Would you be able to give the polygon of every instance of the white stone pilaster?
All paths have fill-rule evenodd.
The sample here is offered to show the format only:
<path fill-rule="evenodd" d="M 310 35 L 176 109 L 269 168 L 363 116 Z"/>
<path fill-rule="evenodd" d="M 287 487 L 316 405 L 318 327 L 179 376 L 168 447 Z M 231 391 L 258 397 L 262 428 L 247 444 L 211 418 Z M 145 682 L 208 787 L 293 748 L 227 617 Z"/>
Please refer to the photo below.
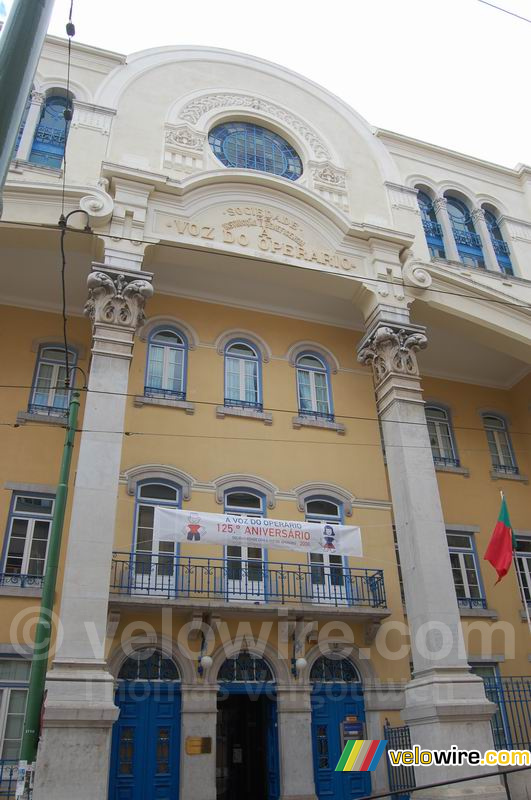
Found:
<path fill-rule="evenodd" d="M 464 749 L 472 747 L 482 750 L 493 746 L 489 719 L 496 708 L 486 698 L 482 680 L 469 672 L 449 557 L 444 521 L 426 422 L 416 352 L 428 346 L 424 329 L 408 323 L 406 310 L 390 314 L 384 309 L 375 308 L 371 316 L 368 332 L 359 346 L 359 361 L 372 366 L 376 393 L 378 413 L 382 426 L 404 586 L 415 676 L 405 689 L 405 706 L 402 715 L 411 730 L 412 743 L 432 749 L 448 748 L 454 744 Z M 423 797 L 443 797 L 450 793 L 455 798 L 478 795 L 501 798 L 505 791 L 496 777 L 426 793 Z M 447 767 L 422 767 L 417 774 L 417 783 L 443 782 L 448 776 Z M 452 769 L 452 777 L 458 778 L 493 770 L 464 765 Z"/>
<path fill-rule="evenodd" d="M 30 97 L 30 103 L 24 126 L 23 131 L 15 157 L 21 160 L 28 161 L 30 157 L 32 147 L 36 129 L 40 119 L 42 107 L 45 99 L 44 94 L 32 90 Z"/>
<path fill-rule="evenodd" d="M 105 650 L 109 588 L 128 376 L 135 331 L 144 320 L 143 309 L 146 299 L 153 293 L 147 273 L 122 273 L 97 265 L 98 269 L 88 276 L 89 297 L 85 310 L 93 323 L 93 349 L 74 490 L 60 616 L 62 640 L 47 679 L 43 731 L 37 761 L 34 800 L 93 800 L 107 796 L 111 727 L 119 712 L 113 703 L 114 681 L 106 669 Z"/>
<path fill-rule="evenodd" d="M 476 208 L 471 211 L 471 216 L 479 236 L 482 242 L 482 247 L 485 263 L 487 270 L 499 272 L 501 271 L 494 248 L 489 230 L 485 218 L 485 214 L 482 208 Z"/>
<path fill-rule="evenodd" d="M 277 708 L 280 772 L 280 800 L 316 800 L 313 766 L 313 750 L 311 720 L 311 688 L 308 684 L 300 687 L 290 686 L 283 689 L 280 685 L 277 690 Z"/>
<path fill-rule="evenodd" d="M 438 197 L 433 202 L 433 207 L 437 216 L 437 220 L 441 226 L 443 233 L 443 237 L 446 255 L 447 259 L 454 261 L 459 261 L 460 259 L 457 246 L 453 232 L 453 229 L 447 208 L 447 201 L 445 197 Z"/>
<path fill-rule="evenodd" d="M 194 798 L 194 800 L 216 800 L 216 735 L 218 686 L 188 686 L 182 685 L 181 755 L 180 798 Z M 186 753 L 186 738 L 191 737 L 210 737 L 212 741 L 211 753 L 192 755 Z"/>

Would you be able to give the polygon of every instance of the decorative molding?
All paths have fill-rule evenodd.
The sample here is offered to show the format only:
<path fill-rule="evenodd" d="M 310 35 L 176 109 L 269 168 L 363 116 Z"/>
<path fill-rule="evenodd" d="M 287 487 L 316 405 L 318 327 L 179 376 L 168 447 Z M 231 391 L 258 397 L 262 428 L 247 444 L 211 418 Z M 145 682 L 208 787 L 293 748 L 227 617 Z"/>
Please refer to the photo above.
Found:
<path fill-rule="evenodd" d="M 136 329 L 145 322 L 144 310 L 145 301 L 153 295 L 153 287 L 147 280 L 134 278 L 133 276 L 122 273 L 96 271 L 89 274 L 87 281 L 89 296 L 84 308 L 84 313 L 96 324 L 107 324 Z"/>
<path fill-rule="evenodd" d="M 152 331 L 161 326 L 167 326 L 171 328 L 177 328 L 186 336 L 189 350 L 193 350 L 199 345 L 199 337 L 195 330 L 190 325 L 175 317 L 164 315 L 159 315 L 147 318 L 138 331 L 139 338 L 143 341 L 147 341 Z"/>
<path fill-rule="evenodd" d="M 184 410 L 186 414 L 193 415 L 195 412 L 195 404 L 191 402 L 163 397 L 159 397 L 142 395 L 138 395 L 134 397 L 133 403 L 135 407 L 141 407 L 145 405 L 150 405 L 162 407 L 166 407 L 180 409 Z"/>
<path fill-rule="evenodd" d="M 64 350 L 64 342 L 60 341 L 56 336 L 44 336 L 42 337 L 34 338 L 31 343 L 31 351 L 37 353 L 41 346 L 59 347 Z M 74 350 L 79 360 L 82 360 L 86 358 L 87 348 L 83 345 L 69 338 L 68 345 L 70 349 Z"/>
<path fill-rule="evenodd" d="M 375 384 L 377 386 L 392 373 L 419 377 L 419 373 L 416 352 L 427 347 L 427 337 L 418 329 L 406 329 L 381 325 L 370 334 L 363 343 L 358 355 L 358 361 L 365 365 L 371 365 L 373 369 Z"/>
<path fill-rule="evenodd" d="M 414 259 L 413 255 L 410 250 L 406 261 L 402 268 L 402 273 L 403 279 L 416 288 L 423 289 L 428 289 L 432 283 L 432 277 L 428 270 L 424 267 L 424 263 L 418 260 Z"/>
<path fill-rule="evenodd" d="M 312 177 L 314 189 L 329 202 L 333 203 L 343 210 L 348 211 L 349 207 L 346 177 L 346 171 L 336 166 L 328 160 L 323 162 L 318 162 L 312 161 L 308 162 L 308 167 Z"/>
<path fill-rule="evenodd" d="M 87 213 L 89 220 L 89 224 L 93 227 L 104 225 L 111 219 L 114 209 L 114 200 L 104 189 L 95 187 L 94 190 L 80 198 L 79 203 L 79 208 Z"/>
<path fill-rule="evenodd" d="M 256 475 L 249 474 L 229 473 L 214 480 L 213 485 L 215 489 L 216 501 L 219 505 L 224 503 L 224 493 L 228 490 L 234 488 L 247 488 L 252 489 L 266 496 L 267 508 L 271 509 L 275 508 L 276 502 L 276 494 L 279 488 Z"/>
<path fill-rule="evenodd" d="M 201 154 L 206 140 L 206 134 L 197 131 L 187 124 L 177 126 L 175 125 L 166 124 L 165 129 L 165 144 L 170 147 L 174 147 L 178 150 L 184 149 L 187 151 L 192 151 Z"/>
<path fill-rule="evenodd" d="M 112 123 L 112 119 L 116 114 L 116 110 L 94 105 L 90 103 L 74 100 L 73 107 L 73 116 L 71 124 L 73 128 L 79 127 L 94 130 L 100 132 L 102 135 L 109 136 Z"/>
<path fill-rule="evenodd" d="M 285 125 L 289 131 L 294 131 L 302 137 L 310 148 L 315 158 L 321 160 L 330 160 L 331 156 L 330 151 L 314 129 L 293 113 L 270 101 L 259 98 L 253 95 L 225 92 L 227 93 L 210 93 L 190 100 L 181 110 L 179 114 L 180 118 L 195 125 L 204 115 L 213 110 L 225 108 L 261 112 L 275 118 Z"/>
<path fill-rule="evenodd" d="M 45 424 L 59 426 L 64 428 L 68 427 L 68 416 L 56 416 L 48 414 L 42 414 L 23 411 L 17 412 L 16 423 L 18 425 L 22 425 L 28 422 Z"/>
<path fill-rule="evenodd" d="M 225 348 L 229 341 L 236 339 L 248 340 L 258 348 L 263 362 L 267 363 L 271 360 L 272 352 L 267 342 L 255 333 L 244 329 L 232 329 L 223 332 L 215 340 L 214 345 L 216 350 L 219 355 L 223 355 Z"/>
<path fill-rule="evenodd" d="M 307 500 L 315 496 L 328 497 L 343 505 L 346 516 L 352 516 L 352 506 L 355 499 L 351 493 L 336 484 L 320 482 L 307 482 L 293 489 L 294 494 L 296 495 L 298 510 L 305 513 L 305 504 Z"/>
<path fill-rule="evenodd" d="M 135 496 L 138 483 L 145 480 L 154 480 L 159 479 L 176 483 L 182 488 L 182 496 L 184 500 L 190 500 L 192 488 L 195 482 L 194 478 L 189 474 L 170 465 L 158 464 L 146 464 L 133 467 L 124 471 L 121 476 L 127 483 L 127 493 Z"/>
<path fill-rule="evenodd" d="M 6 481 L 3 488 L 7 490 L 11 490 L 17 492 L 24 492 L 46 494 L 55 495 L 57 491 L 57 485 L 33 483 Z"/>
<path fill-rule="evenodd" d="M 418 190 L 415 188 L 390 182 L 385 182 L 385 186 L 387 187 L 389 198 L 392 208 L 401 208 L 420 215 L 420 211 L 417 198 Z"/>
<path fill-rule="evenodd" d="M 478 224 L 485 223 L 485 213 L 483 209 L 478 207 L 472 209 L 470 215 L 474 223 L 474 224 Z"/>
<path fill-rule="evenodd" d="M 321 418 L 316 418 L 303 415 L 299 415 L 292 417 L 292 422 L 293 428 L 298 429 L 302 427 L 311 427 L 332 430 L 340 434 L 344 434 L 346 430 L 345 426 L 341 423 Z"/>
<path fill-rule="evenodd" d="M 216 417 L 221 419 L 227 416 L 256 419 L 262 421 L 267 425 L 272 425 L 273 421 L 273 417 L 272 413 L 262 411 L 256 408 L 220 405 L 216 407 Z"/>
<path fill-rule="evenodd" d="M 291 345 L 286 354 L 286 357 L 291 366 L 295 366 L 297 358 L 302 352 L 311 351 L 321 355 L 327 362 L 331 372 L 334 374 L 338 373 L 340 367 L 339 362 L 334 354 L 328 349 L 319 343 L 309 340 L 305 341 L 300 341 Z"/>

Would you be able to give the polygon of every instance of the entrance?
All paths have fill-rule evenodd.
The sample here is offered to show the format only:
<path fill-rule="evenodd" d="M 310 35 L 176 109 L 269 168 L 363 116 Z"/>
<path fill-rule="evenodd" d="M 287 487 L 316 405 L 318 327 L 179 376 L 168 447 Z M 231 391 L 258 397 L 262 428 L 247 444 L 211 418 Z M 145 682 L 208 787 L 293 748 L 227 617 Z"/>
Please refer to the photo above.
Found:
<path fill-rule="evenodd" d="M 371 793 L 371 781 L 369 772 L 334 772 L 341 755 L 344 747 L 342 727 L 347 719 L 363 724 L 361 739 L 368 739 L 364 726 L 365 720 L 363 693 L 359 675 L 353 664 L 348 659 L 320 656 L 312 667 L 310 678 L 313 684 L 312 701 L 312 730 L 314 765 L 314 775 L 317 795 L 320 800 L 355 800 Z"/>
<path fill-rule="evenodd" d="M 179 777 L 181 710 L 181 699 L 179 677 L 176 665 L 158 651 L 150 649 L 137 652 L 126 660 L 119 673 L 119 685 L 114 699 L 121 712 L 113 727 L 110 771 L 109 800 L 179 800 Z"/>
<path fill-rule="evenodd" d="M 219 670 L 220 691 L 218 703 L 216 758 L 216 776 L 217 800 L 247 800 L 251 797 L 255 800 L 279 800 L 279 769 L 276 701 L 270 668 L 265 660 L 242 652 L 237 658 L 228 659 Z"/>

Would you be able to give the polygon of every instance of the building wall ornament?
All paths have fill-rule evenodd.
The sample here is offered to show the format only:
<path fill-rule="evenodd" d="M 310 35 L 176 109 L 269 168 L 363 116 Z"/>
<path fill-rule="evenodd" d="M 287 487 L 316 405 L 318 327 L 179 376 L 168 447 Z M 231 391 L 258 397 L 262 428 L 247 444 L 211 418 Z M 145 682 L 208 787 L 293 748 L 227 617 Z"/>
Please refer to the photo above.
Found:
<path fill-rule="evenodd" d="M 112 120 L 116 114 L 116 110 L 93 105 L 94 104 L 74 100 L 73 107 L 73 112 L 72 127 L 84 128 L 97 131 L 105 136 L 109 136 L 111 130 Z"/>
<path fill-rule="evenodd" d="M 416 352 L 427 347 L 427 337 L 422 333 L 401 328 L 394 329 L 388 326 L 381 325 L 368 338 L 360 350 L 358 360 L 361 364 L 373 366 L 375 385 L 377 386 L 392 373 L 396 373 L 415 377 L 419 377 L 419 373 Z"/>
<path fill-rule="evenodd" d="M 166 125 L 165 134 L 165 141 L 167 145 L 173 146 L 201 152 L 205 143 L 206 135 L 195 130 L 188 125 L 175 126 L 173 125 Z"/>
<path fill-rule="evenodd" d="M 447 199 L 441 196 L 434 199 L 432 203 L 435 213 L 438 214 L 439 212 L 447 209 Z"/>
<path fill-rule="evenodd" d="M 402 275 L 405 285 L 409 285 L 421 289 L 426 289 L 430 287 L 432 283 L 432 277 L 428 270 L 425 268 L 422 262 L 414 258 L 413 253 L 409 250 L 406 260 L 402 268 Z"/>
<path fill-rule="evenodd" d="M 124 471 L 120 477 L 127 482 L 127 491 L 129 495 L 135 495 L 138 483 L 147 480 L 163 480 L 175 483 L 181 487 L 182 497 L 186 501 L 190 499 L 195 480 L 192 475 L 171 465 L 161 464 L 144 464 L 133 467 Z"/>
<path fill-rule="evenodd" d="M 79 208 L 87 213 L 91 227 L 96 227 L 104 225 L 111 219 L 114 208 L 114 200 L 103 187 L 99 186 L 88 194 L 80 198 L 79 203 Z"/>
<path fill-rule="evenodd" d="M 213 483 L 215 489 L 216 503 L 223 504 L 225 491 L 232 489 L 253 489 L 266 497 L 267 508 L 272 509 L 276 506 L 276 495 L 278 491 L 277 487 L 260 477 L 252 474 L 244 474 L 230 473 L 215 479 Z"/>
<path fill-rule="evenodd" d="M 286 357 L 291 366 L 295 366 L 298 357 L 302 352 L 311 351 L 316 353 L 326 360 L 329 368 L 332 374 L 337 374 L 340 367 L 339 362 L 335 355 L 327 348 L 320 344 L 314 341 L 307 340 L 294 343 L 287 352 Z"/>
<path fill-rule="evenodd" d="M 251 111 L 262 112 L 278 119 L 290 130 L 296 131 L 310 147 L 314 156 L 318 159 L 330 159 L 330 151 L 315 131 L 296 115 L 270 101 L 251 95 L 227 92 L 206 94 L 200 97 L 190 100 L 182 109 L 179 114 L 180 118 L 192 124 L 197 124 L 201 117 L 213 110 L 220 108 L 229 108 L 246 109 Z"/>
<path fill-rule="evenodd" d="M 336 167 L 328 161 L 319 163 L 313 162 L 309 165 L 311 166 L 314 182 L 341 188 L 346 188 L 346 171 Z"/>
<path fill-rule="evenodd" d="M 89 274 L 87 281 L 89 296 L 84 308 L 84 313 L 95 323 L 116 325 L 136 329 L 145 321 L 144 308 L 146 300 L 153 295 L 153 287 L 148 281 L 136 279 L 131 275 L 95 271 Z"/>
<path fill-rule="evenodd" d="M 263 363 L 267 363 L 271 360 L 272 354 L 271 349 L 264 339 L 253 332 L 245 329 L 232 329 L 223 332 L 217 338 L 215 342 L 215 347 L 218 354 L 223 356 L 227 344 L 232 340 L 247 340 L 257 348 L 260 354 Z"/>
<path fill-rule="evenodd" d="M 400 208 L 405 209 L 418 215 L 420 215 L 420 211 L 417 198 L 418 192 L 416 188 L 390 182 L 386 182 L 386 185 L 391 205 L 394 208 Z"/>
<path fill-rule="evenodd" d="M 160 327 L 175 328 L 180 331 L 185 335 L 187 340 L 188 350 L 195 350 L 199 343 L 199 336 L 193 327 L 178 318 L 166 315 L 160 315 L 149 317 L 142 326 L 139 332 L 139 337 L 141 341 L 147 341 L 153 330 Z"/>
<path fill-rule="evenodd" d="M 478 207 L 472 210 L 470 215 L 472 219 L 475 224 L 479 224 L 485 221 L 485 213 L 483 209 Z"/>
<path fill-rule="evenodd" d="M 308 482 L 297 487 L 295 487 L 293 491 L 297 499 L 297 506 L 299 511 L 304 513 L 307 500 L 316 497 L 323 498 L 327 498 L 342 505 L 346 516 L 352 516 L 352 505 L 355 498 L 351 493 L 336 484 L 320 482 Z"/>

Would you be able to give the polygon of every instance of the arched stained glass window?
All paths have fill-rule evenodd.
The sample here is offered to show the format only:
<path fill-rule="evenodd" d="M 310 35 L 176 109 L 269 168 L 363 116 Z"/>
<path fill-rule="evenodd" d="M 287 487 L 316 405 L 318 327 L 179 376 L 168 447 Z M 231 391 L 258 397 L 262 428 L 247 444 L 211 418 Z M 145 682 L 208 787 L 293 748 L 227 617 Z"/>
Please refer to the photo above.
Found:
<path fill-rule="evenodd" d="M 284 139 L 276 133 L 260 126 L 245 122 L 229 122 L 220 124 L 211 130 L 209 134 L 209 143 L 216 157 L 227 167 L 256 170 L 269 173 L 292 180 L 297 180 L 303 172 L 301 160 L 294 148 Z"/>
<path fill-rule="evenodd" d="M 43 106 L 40 120 L 36 130 L 30 157 L 30 162 L 58 169 L 62 167 L 68 133 L 69 123 L 64 116 L 65 109 L 69 107 L 70 101 L 66 96 L 50 95 L 46 100 Z"/>
<path fill-rule="evenodd" d="M 496 255 L 498 263 L 502 271 L 508 274 L 513 274 L 513 270 L 510 255 L 510 251 L 508 245 L 504 240 L 495 214 L 491 211 L 484 208 L 485 219 Z"/>
<path fill-rule="evenodd" d="M 311 669 L 310 676 L 310 681 L 314 683 L 335 683 L 339 682 L 354 683 L 361 683 L 361 678 L 355 666 L 349 659 L 335 656 L 326 656 L 322 655 L 314 663 Z"/>
<path fill-rule="evenodd" d="M 118 678 L 123 680 L 162 681 L 176 681 L 180 680 L 180 676 L 178 668 L 172 659 L 164 655 L 158 650 L 151 648 L 144 648 L 136 651 L 124 661 L 119 671 Z"/>
<path fill-rule="evenodd" d="M 450 195 L 447 199 L 447 207 L 460 259 L 466 265 L 477 268 L 485 268 L 485 263 L 483 255 L 481 239 L 475 229 L 474 222 L 467 206 L 460 200 Z"/>
<path fill-rule="evenodd" d="M 430 254 L 432 258 L 445 258 L 445 253 L 442 229 L 437 219 L 432 200 L 425 192 L 419 190 L 417 196 L 418 203 L 421 213 L 423 226 Z"/>
<path fill-rule="evenodd" d="M 227 659 L 222 665 L 218 674 L 218 681 L 223 682 L 251 682 L 256 683 L 273 682 L 274 678 L 270 667 L 266 660 L 258 656 L 245 652 L 241 652 L 236 656 Z"/>

